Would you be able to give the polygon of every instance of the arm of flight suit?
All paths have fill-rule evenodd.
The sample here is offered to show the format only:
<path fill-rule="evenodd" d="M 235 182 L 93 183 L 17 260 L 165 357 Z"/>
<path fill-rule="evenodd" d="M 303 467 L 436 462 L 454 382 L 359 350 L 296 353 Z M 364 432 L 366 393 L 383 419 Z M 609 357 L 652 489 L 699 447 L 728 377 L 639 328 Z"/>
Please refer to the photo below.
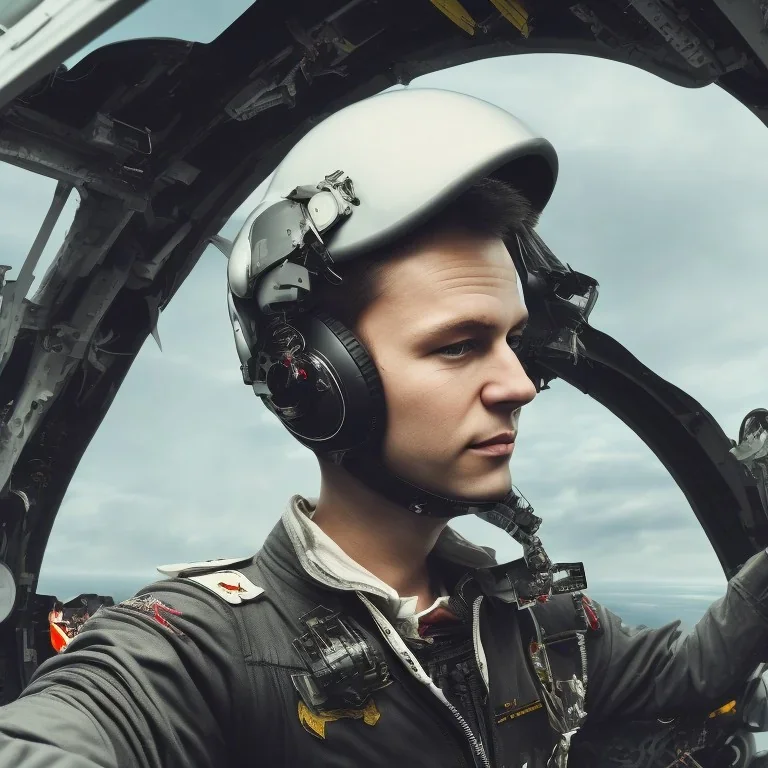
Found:
<path fill-rule="evenodd" d="M 729 583 L 725 596 L 713 604 L 688 636 L 682 637 L 678 621 L 657 629 L 630 630 L 616 615 L 594 602 L 601 624 L 598 632 L 587 632 L 589 680 L 586 705 L 589 722 L 615 717 L 640 719 L 677 716 L 712 711 L 736 697 L 746 681 L 760 663 L 768 659 L 768 554 L 761 552 L 752 558 Z"/>
<path fill-rule="evenodd" d="M 235 706 L 243 700 L 247 679 L 244 648 L 231 606 L 192 583 L 173 579 L 142 591 L 136 598 L 97 612 L 65 651 L 42 665 L 20 698 L 0 709 L 0 765 L 18 768 L 222 768 L 230 765 L 232 742 L 247 706 Z"/>

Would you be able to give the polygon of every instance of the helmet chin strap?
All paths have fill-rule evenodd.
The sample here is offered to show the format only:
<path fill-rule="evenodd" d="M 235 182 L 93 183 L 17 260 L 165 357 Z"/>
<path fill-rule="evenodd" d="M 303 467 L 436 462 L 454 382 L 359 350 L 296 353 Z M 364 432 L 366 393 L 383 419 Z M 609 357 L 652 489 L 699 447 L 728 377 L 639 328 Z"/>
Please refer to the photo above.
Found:
<path fill-rule="evenodd" d="M 414 513 L 423 517 L 446 518 L 492 511 L 500 502 L 495 500 L 483 501 L 467 501 L 445 497 L 419 487 L 391 472 L 371 450 L 365 451 L 356 450 L 346 452 L 340 460 L 340 465 L 363 484 L 389 501 Z"/>
<path fill-rule="evenodd" d="M 552 563 L 536 533 L 542 522 L 525 499 L 511 489 L 502 500 L 468 501 L 448 498 L 419 487 L 392 473 L 370 450 L 348 451 L 337 462 L 360 482 L 389 501 L 421 516 L 443 519 L 472 514 L 503 530 L 523 547 L 523 559 L 493 568 L 499 583 L 495 589 L 507 593 L 507 599 L 522 608 L 536 601 L 546 600 L 553 594 L 577 592 L 587 588 L 583 563 Z M 565 572 L 565 576 L 556 579 L 555 573 Z"/>

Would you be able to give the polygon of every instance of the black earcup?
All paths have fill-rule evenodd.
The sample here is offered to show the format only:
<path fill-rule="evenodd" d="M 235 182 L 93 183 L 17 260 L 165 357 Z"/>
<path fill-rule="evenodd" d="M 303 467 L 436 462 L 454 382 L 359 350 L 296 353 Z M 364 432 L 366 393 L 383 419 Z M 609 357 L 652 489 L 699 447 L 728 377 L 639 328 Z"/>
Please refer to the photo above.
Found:
<path fill-rule="evenodd" d="M 355 335 L 340 321 L 328 315 L 317 314 L 317 319 L 324 323 L 343 345 L 356 365 L 368 391 L 373 409 L 381 409 L 383 416 L 384 402 L 383 386 L 377 369 L 367 350 Z"/>
<path fill-rule="evenodd" d="M 300 442 L 318 453 L 345 451 L 373 441 L 384 425 L 385 405 L 382 384 L 377 370 L 367 351 L 357 337 L 341 322 L 325 313 L 309 312 L 291 320 L 290 324 L 303 339 L 302 349 L 293 354 L 292 365 L 297 366 L 302 378 L 290 381 L 278 362 L 271 370 L 268 378 L 273 404 L 280 407 L 277 415 Z"/>

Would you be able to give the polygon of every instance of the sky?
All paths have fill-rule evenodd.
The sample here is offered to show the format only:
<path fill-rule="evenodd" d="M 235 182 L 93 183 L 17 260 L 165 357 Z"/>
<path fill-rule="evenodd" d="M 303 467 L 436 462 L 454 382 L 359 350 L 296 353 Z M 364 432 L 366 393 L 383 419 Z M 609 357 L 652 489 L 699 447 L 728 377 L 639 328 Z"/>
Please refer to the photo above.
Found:
<path fill-rule="evenodd" d="M 768 128 L 718 87 L 687 90 L 625 65 L 583 57 L 537 53 L 470 64 L 417 79 L 410 87 L 441 87 L 481 97 L 508 110 L 548 137 L 559 153 L 561 177 L 538 230 L 559 258 L 600 281 L 600 296 L 590 323 L 613 336 L 659 375 L 690 392 L 734 438 L 744 414 L 766 403 L 768 288 L 764 226 L 768 200 Z M 79 467 L 56 520 L 43 567 L 39 591 L 63 595 L 112 587 L 130 592 L 154 579 L 157 564 L 254 554 L 294 493 L 315 495 L 320 479 L 313 454 L 296 443 L 242 383 L 225 304 L 226 259 L 211 246 L 158 322 L 163 351 L 149 338 Z M 514 480 L 544 521 L 541 536 L 553 560 L 583 560 L 597 596 L 606 600 L 622 585 L 624 604 L 639 615 L 656 608 L 696 617 L 724 588 L 724 578 L 712 550 L 682 494 L 655 457 L 632 432 L 598 404 L 560 381 L 524 409 L 513 465 Z M 187 0 L 185 15 L 176 14 L 174 0 L 153 0 L 103 37 L 102 42 L 141 36 L 172 36 L 209 41 L 249 4 L 243 0 L 214 3 Z M 19 267 L 47 208 L 54 183 L 8 167 L 0 167 L 0 215 L 6 263 Z M 476 519 L 460 519 L 453 526 L 476 542 L 493 546 L 504 560 L 520 556 L 518 546 Z M 254 194 L 222 231 L 232 237 L 259 197 Z"/>

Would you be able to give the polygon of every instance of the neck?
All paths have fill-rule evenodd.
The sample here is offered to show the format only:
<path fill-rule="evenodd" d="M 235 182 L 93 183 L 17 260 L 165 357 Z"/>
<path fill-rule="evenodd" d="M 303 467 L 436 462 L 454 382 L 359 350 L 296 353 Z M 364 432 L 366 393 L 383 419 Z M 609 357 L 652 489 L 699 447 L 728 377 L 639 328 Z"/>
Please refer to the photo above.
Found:
<path fill-rule="evenodd" d="M 420 517 L 388 501 L 363 485 L 340 467 L 321 462 L 321 489 L 313 520 L 347 555 L 391 587 L 402 597 L 418 596 L 418 610 L 428 607 L 437 597 L 432 586 L 427 563 L 427 559 L 447 521 L 440 519 Z"/>

